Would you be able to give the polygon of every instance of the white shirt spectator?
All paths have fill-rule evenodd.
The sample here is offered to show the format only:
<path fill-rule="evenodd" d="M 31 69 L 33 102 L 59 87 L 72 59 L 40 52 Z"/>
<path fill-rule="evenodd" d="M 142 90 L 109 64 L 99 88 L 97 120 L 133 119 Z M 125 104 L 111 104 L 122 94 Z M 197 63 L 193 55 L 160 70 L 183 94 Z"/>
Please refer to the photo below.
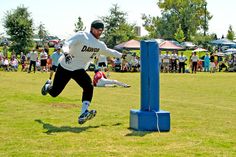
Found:
<path fill-rule="evenodd" d="M 38 56 L 38 55 L 37 51 L 34 51 L 30 52 L 30 60 L 32 61 L 36 61 Z"/>
<path fill-rule="evenodd" d="M 43 50 L 40 54 L 40 60 L 46 60 L 48 58 L 48 54 L 44 51 Z"/>
<path fill-rule="evenodd" d="M 16 58 L 15 58 L 11 61 L 11 65 L 15 67 L 19 66 L 18 65 L 18 62 Z"/>
<path fill-rule="evenodd" d="M 97 63 L 99 66 L 99 63 L 105 63 L 107 66 L 107 57 L 104 55 L 100 55 L 99 54 Z"/>
<path fill-rule="evenodd" d="M 179 62 L 184 62 L 188 59 L 187 58 L 184 54 L 183 56 L 179 55 L 178 58 Z"/>
<path fill-rule="evenodd" d="M 168 54 L 164 54 L 163 57 L 163 63 L 169 63 L 170 61 L 170 55 Z"/>
<path fill-rule="evenodd" d="M 199 60 L 198 56 L 194 55 L 193 54 L 191 58 L 192 62 L 197 62 Z"/>
<path fill-rule="evenodd" d="M 9 60 L 5 58 L 3 62 L 3 65 L 8 66 L 9 64 Z"/>
<path fill-rule="evenodd" d="M 134 56 L 133 56 L 130 62 L 131 66 L 137 66 L 139 62 L 137 58 Z"/>
<path fill-rule="evenodd" d="M 175 60 L 179 58 L 178 57 L 176 53 L 172 54 L 171 55 L 171 59 Z"/>

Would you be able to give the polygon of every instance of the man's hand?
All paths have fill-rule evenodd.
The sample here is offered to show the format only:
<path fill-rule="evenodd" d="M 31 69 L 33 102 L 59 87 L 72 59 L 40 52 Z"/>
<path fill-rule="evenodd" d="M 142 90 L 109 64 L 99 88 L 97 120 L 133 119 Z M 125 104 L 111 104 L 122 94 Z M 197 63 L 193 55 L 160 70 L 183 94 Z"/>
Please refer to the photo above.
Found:
<path fill-rule="evenodd" d="M 73 56 L 68 53 L 64 52 L 65 60 L 66 63 L 69 64 L 70 64 L 73 58 Z"/>

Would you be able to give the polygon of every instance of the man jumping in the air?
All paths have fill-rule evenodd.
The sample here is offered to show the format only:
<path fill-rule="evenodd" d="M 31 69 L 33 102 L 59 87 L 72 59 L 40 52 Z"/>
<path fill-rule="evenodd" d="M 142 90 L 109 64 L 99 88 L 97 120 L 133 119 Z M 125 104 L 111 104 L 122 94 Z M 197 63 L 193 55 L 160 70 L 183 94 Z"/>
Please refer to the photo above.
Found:
<path fill-rule="evenodd" d="M 52 85 L 52 80 L 47 80 L 43 87 L 41 91 L 42 95 L 46 95 L 48 92 L 53 98 L 59 95 L 65 87 L 67 83 L 68 83 L 70 79 L 74 79 L 83 90 L 82 99 L 82 106 L 81 113 L 78 119 L 78 123 L 81 124 L 85 123 L 88 120 L 92 118 L 96 115 L 96 110 L 87 110 L 90 104 L 93 96 L 93 88 L 92 81 L 90 77 L 85 70 L 89 65 L 93 58 L 101 54 L 108 56 L 112 56 L 121 58 L 122 54 L 115 50 L 107 48 L 106 44 L 99 39 L 104 29 L 104 25 L 102 21 L 98 20 L 92 21 L 90 32 L 85 32 L 81 31 L 77 33 L 66 41 L 62 49 L 64 55 L 60 56 L 59 63 Z"/>

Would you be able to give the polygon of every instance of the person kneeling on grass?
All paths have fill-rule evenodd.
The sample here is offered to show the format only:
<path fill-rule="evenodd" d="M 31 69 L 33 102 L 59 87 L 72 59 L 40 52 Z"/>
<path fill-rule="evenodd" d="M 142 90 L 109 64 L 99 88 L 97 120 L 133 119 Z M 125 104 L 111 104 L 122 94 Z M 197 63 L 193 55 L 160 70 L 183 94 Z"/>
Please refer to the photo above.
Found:
<path fill-rule="evenodd" d="M 105 74 L 104 72 L 100 71 L 98 70 L 100 69 L 95 69 L 94 73 L 95 73 L 93 80 L 93 85 L 97 87 L 101 87 L 112 86 L 116 85 L 121 86 L 126 88 L 130 87 L 130 85 L 120 82 L 116 80 L 108 79 Z"/>

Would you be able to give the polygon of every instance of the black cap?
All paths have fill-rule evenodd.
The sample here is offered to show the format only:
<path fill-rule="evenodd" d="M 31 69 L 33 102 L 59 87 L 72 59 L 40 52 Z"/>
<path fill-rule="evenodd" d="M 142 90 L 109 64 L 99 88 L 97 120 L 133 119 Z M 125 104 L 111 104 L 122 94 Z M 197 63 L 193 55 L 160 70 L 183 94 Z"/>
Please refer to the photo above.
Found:
<path fill-rule="evenodd" d="M 104 29 L 104 25 L 102 21 L 100 20 L 96 20 L 92 22 L 91 27 L 98 29 L 100 28 Z"/>

